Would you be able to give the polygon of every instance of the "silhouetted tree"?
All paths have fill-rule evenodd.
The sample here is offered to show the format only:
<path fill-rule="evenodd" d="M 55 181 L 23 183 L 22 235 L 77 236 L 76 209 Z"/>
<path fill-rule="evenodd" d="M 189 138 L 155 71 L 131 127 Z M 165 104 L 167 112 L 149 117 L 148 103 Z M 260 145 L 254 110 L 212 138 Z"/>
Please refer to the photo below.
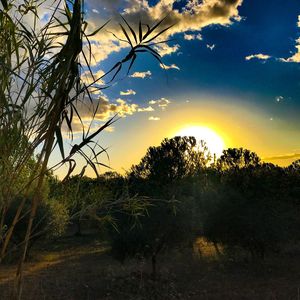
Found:
<path fill-rule="evenodd" d="M 180 185 L 175 183 L 185 178 L 190 177 L 202 172 L 210 160 L 210 156 L 207 148 L 203 142 L 199 144 L 194 137 L 178 137 L 180 136 L 169 139 L 164 139 L 159 147 L 150 147 L 145 155 L 139 164 L 132 167 L 128 174 L 128 178 L 131 192 L 143 195 L 161 198 L 167 198 L 176 197 L 180 188 Z"/>
<path fill-rule="evenodd" d="M 249 251 L 254 256 L 264 257 L 266 251 L 273 251 L 280 248 L 290 237 L 290 228 L 293 226 L 295 219 L 293 208 L 287 200 L 287 194 L 286 183 L 284 179 L 286 175 L 282 168 L 269 164 L 262 164 L 254 166 L 251 163 L 248 167 L 244 167 L 240 169 L 233 168 L 222 175 L 220 183 L 215 187 L 213 200 L 208 206 L 208 212 L 205 219 L 204 226 L 204 235 L 210 240 L 231 247 L 237 246 Z M 260 161 L 255 157 L 256 162 Z"/>
<path fill-rule="evenodd" d="M 257 155 L 257 154 L 249 150 L 241 148 L 229 148 L 225 150 L 224 149 L 223 153 L 217 162 L 217 165 L 219 169 L 224 170 L 232 168 L 240 168 L 253 166 L 254 167 L 258 166 L 260 163 L 260 159 Z"/>
<path fill-rule="evenodd" d="M 119 233 L 112 233 L 112 250 L 116 257 L 122 260 L 128 257 L 139 255 L 146 257 L 151 257 L 154 276 L 156 272 L 156 265 L 157 255 L 164 250 L 185 245 L 191 241 L 193 231 L 192 228 L 193 221 L 191 208 L 193 207 L 191 193 L 193 189 L 193 177 L 197 177 L 204 170 L 210 159 L 207 149 L 203 143 L 197 144 L 195 137 L 176 137 L 171 139 L 164 139 L 160 146 L 156 147 L 150 147 L 146 154 L 138 165 L 133 166 L 128 174 L 129 188 L 130 195 L 139 195 L 149 197 L 150 204 L 147 209 L 147 214 L 138 219 L 140 226 L 133 226 L 131 218 L 127 216 L 116 216 Z"/>

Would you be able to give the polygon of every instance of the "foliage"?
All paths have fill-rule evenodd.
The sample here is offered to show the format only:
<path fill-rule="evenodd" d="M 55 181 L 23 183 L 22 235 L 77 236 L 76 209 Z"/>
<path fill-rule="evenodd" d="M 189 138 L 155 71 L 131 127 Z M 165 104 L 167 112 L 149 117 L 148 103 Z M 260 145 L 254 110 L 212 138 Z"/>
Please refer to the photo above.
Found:
<path fill-rule="evenodd" d="M 234 167 L 223 174 L 219 183 L 212 192 L 211 201 L 207 206 L 207 212 L 204 223 L 204 233 L 205 237 L 214 242 L 230 247 L 238 246 L 248 251 L 254 256 L 264 257 L 266 251 L 274 251 L 279 249 L 291 238 L 290 231 L 291 227 L 295 224 L 296 216 L 293 207 L 289 201 L 287 193 L 288 191 L 285 182 L 285 173 L 283 169 L 270 164 L 255 165 L 257 166 L 250 165 L 237 169 Z"/>
<path fill-rule="evenodd" d="M 192 227 L 194 221 L 192 207 L 194 208 L 191 190 L 194 182 L 193 177 L 198 177 L 203 171 L 209 160 L 209 156 L 206 148 L 203 143 L 201 149 L 197 148 L 197 143 L 195 137 L 177 137 L 170 139 L 164 139 L 160 146 L 156 147 L 150 147 L 146 154 L 138 165 L 133 166 L 128 174 L 129 190 L 130 195 L 140 195 L 149 197 L 149 204 L 146 215 L 142 216 L 138 219 L 138 224 L 133 223 L 130 216 L 116 216 L 118 232 L 111 233 L 112 241 L 112 250 L 114 255 L 121 260 L 131 257 L 139 256 L 147 258 L 151 256 L 153 268 L 153 274 L 155 274 L 157 254 L 165 250 L 185 246 L 190 243 L 194 232 Z"/>
<path fill-rule="evenodd" d="M 164 139 L 159 147 L 150 147 L 147 151 L 146 155 L 142 158 L 140 163 L 132 167 L 129 172 L 128 175 L 129 184 L 131 193 L 134 194 L 146 195 L 151 197 L 167 199 L 176 198 L 180 193 L 181 188 L 180 181 L 186 178 L 198 175 L 202 173 L 202 171 L 210 160 L 210 156 L 204 143 L 198 144 L 194 137 L 175 137 L 171 139 Z"/>
<path fill-rule="evenodd" d="M 199 151 L 196 139 L 193 137 L 178 137 L 180 136 L 169 139 L 164 139 L 159 147 L 151 147 L 148 149 L 146 154 L 138 165 L 132 167 L 130 176 L 145 178 L 158 181 L 162 178 L 166 181 L 171 181 L 182 178 L 195 173 L 197 169 L 206 165 L 208 161 L 208 154 L 205 145 L 201 145 L 204 151 Z"/>
<path fill-rule="evenodd" d="M 107 172 L 97 178 L 92 178 L 77 176 L 73 176 L 63 182 L 52 179 L 50 186 L 50 197 L 56 199 L 67 208 L 71 224 L 76 225 L 76 235 L 82 235 L 82 223 L 84 220 L 85 225 L 89 224 L 100 229 L 103 233 L 107 222 L 111 226 L 116 227 L 116 213 L 125 214 L 129 215 L 134 218 L 143 213 L 147 204 L 142 197 L 130 197 L 128 194 L 127 183 L 124 177 L 115 172 Z"/>
<path fill-rule="evenodd" d="M 84 0 L 58 0 L 53 2 L 46 19 L 39 19 L 39 11 L 46 1 L 24 1 L 20 2 L 1 0 L 0 11 L 0 41 L 3 46 L 0 50 L 0 144 L 3 151 L 0 155 L 0 206 L 1 216 L 0 227 L 1 233 L 7 212 L 16 195 L 22 194 L 22 198 L 6 231 L 1 236 L 0 262 L 6 254 L 17 225 L 23 218 L 24 209 L 30 200 L 30 210 L 27 227 L 24 237 L 23 252 L 18 269 L 16 298 L 20 299 L 22 290 L 21 286 L 23 263 L 25 259 L 38 208 L 42 201 L 41 191 L 49 168 L 48 163 L 54 148 L 59 147 L 63 159 L 54 167 L 59 167 L 63 164 L 69 164 L 68 177 L 74 171 L 76 164 L 76 155 L 81 155 L 86 163 L 98 174 L 98 166 L 103 165 L 98 158 L 105 150 L 94 140 L 100 132 L 116 121 L 114 117 L 91 133 L 90 129 L 97 112 L 99 105 L 92 95 L 104 88 L 97 83 L 104 76 L 111 75 L 109 83 L 116 78 L 124 63 L 130 63 L 128 73 L 139 53 L 148 52 L 161 62 L 159 54 L 152 47 L 157 37 L 170 28 L 170 26 L 160 30 L 163 20 L 144 31 L 140 22 L 138 33 L 139 41 L 131 26 L 124 20 L 127 29 L 121 24 L 122 31 L 131 48 L 127 56 L 116 64 L 101 78 L 95 78 L 89 64 L 92 56 L 90 38 L 99 32 L 107 23 L 91 33 L 84 14 Z M 76 118 L 82 125 L 82 142 L 73 144 L 69 153 L 65 153 L 62 131 L 64 127 L 68 128 L 71 137 L 73 137 L 73 122 Z M 91 104 L 91 122 L 86 132 L 77 103 L 86 103 L 88 99 Z M 35 166 L 23 183 L 19 178 L 34 155 L 38 157 Z M 86 71 L 90 72 L 93 82 L 87 86 L 80 76 Z M 132 34 L 135 40 L 134 46 L 127 32 Z M 16 181 L 22 185 L 13 188 Z M 33 197 L 29 196 L 33 190 Z"/>
<path fill-rule="evenodd" d="M 48 186 L 46 181 L 42 188 L 42 200 L 39 206 L 33 223 L 33 227 L 30 242 L 30 247 L 32 247 L 35 242 L 42 239 L 50 241 L 51 239 L 59 237 L 63 235 L 69 222 L 69 214 L 64 204 L 54 199 L 49 199 L 48 194 Z M 26 230 L 26 225 L 28 222 L 30 210 L 30 199 L 24 199 L 26 200 L 22 210 L 22 219 L 16 224 L 7 257 L 10 257 L 13 253 L 14 255 L 21 253 L 19 248 L 23 241 Z M 6 212 L 4 220 L 4 230 L 3 234 L 5 235 L 6 231 L 11 223 L 20 204 L 23 200 L 24 195 L 14 198 Z"/>
<path fill-rule="evenodd" d="M 183 206 L 177 201 L 150 200 L 151 205 L 147 207 L 147 214 L 139 217 L 138 222 L 129 215 L 119 213 L 116 217 L 117 230 L 110 230 L 110 236 L 113 256 L 122 261 L 131 257 L 140 258 L 151 258 L 152 262 L 152 273 L 155 278 L 156 270 L 157 256 L 164 251 L 187 246 L 190 240 L 191 226 L 189 222 L 189 217 Z"/>
<path fill-rule="evenodd" d="M 260 159 L 257 155 L 257 154 L 253 152 L 246 149 L 240 148 L 229 148 L 225 150 L 224 150 L 221 156 L 217 161 L 217 165 L 220 170 L 223 170 L 235 168 L 240 168 L 254 166 L 254 167 L 259 165 L 260 161 Z"/>

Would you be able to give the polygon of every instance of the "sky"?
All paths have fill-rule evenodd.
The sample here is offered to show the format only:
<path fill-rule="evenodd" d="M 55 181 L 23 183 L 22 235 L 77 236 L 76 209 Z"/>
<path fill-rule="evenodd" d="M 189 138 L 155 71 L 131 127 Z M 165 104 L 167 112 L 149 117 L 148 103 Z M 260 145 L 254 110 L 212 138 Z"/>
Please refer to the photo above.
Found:
<path fill-rule="evenodd" d="M 176 24 L 157 40 L 172 40 L 152 47 L 161 54 L 165 69 L 160 65 L 158 61 L 146 53 L 139 54 L 128 76 L 125 71 L 120 73 L 109 87 L 93 96 L 100 105 L 96 115 L 95 128 L 117 113 L 121 118 L 106 131 L 99 135 L 99 144 L 108 149 L 109 159 L 103 154 L 103 162 L 110 165 L 114 171 L 124 172 L 141 159 L 149 146 L 159 145 L 163 138 L 175 136 L 181 130 L 190 126 L 200 126 L 212 129 L 223 139 L 225 148 L 232 147 L 243 147 L 254 151 L 266 161 L 281 165 L 287 165 L 300 157 L 300 8 L 299 1 L 293 0 L 282 1 L 240 0 L 205 0 L 201 1 L 183 0 L 87 0 L 85 8 L 87 20 L 91 31 L 111 19 L 106 28 L 90 39 L 95 60 L 91 64 L 93 72 L 100 76 L 116 63 L 127 55 L 129 50 L 126 43 L 120 42 L 111 32 L 120 38 L 124 38 L 118 24 L 121 20 L 120 13 L 135 29 L 140 20 L 150 25 L 167 16 L 166 20 L 161 24 L 162 29 L 171 24 Z M 109 83 L 109 76 L 103 78 L 102 84 Z M 52 159 L 52 164 L 57 158 L 57 152 Z M 85 79 L 88 83 L 91 80 L 87 74 Z"/>

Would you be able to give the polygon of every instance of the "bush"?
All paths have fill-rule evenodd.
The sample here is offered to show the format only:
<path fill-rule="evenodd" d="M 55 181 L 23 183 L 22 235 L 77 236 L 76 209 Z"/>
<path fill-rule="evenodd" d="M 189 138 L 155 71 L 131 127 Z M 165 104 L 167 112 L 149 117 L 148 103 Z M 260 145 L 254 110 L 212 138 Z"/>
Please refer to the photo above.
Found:
<path fill-rule="evenodd" d="M 188 214 L 184 209 L 183 203 L 176 201 L 156 201 L 154 205 L 149 207 L 146 215 L 140 217 L 137 221 L 130 216 L 122 214 L 116 216 L 117 222 L 117 229 L 110 232 L 112 251 L 114 257 L 123 262 L 125 259 L 133 257 L 140 258 L 151 258 L 152 264 L 152 272 L 154 279 L 156 275 L 157 256 L 163 252 L 172 249 L 186 246 L 190 242 L 191 225 Z"/>
<path fill-rule="evenodd" d="M 295 214 L 293 207 L 287 200 L 286 194 L 287 192 L 283 184 L 285 175 L 283 169 L 270 165 L 265 164 L 255 167 L 250 166 L 246 168 L 231 170 L 224 174 L 220 182 L 213 192 L 213 201 L 207 204 L 207 211 L 204 223 L 204 235 L 209 240 L 230 247 L 240 247 L 250 252 L 252 256 L 264 258 L 266 252 L 279 250 L 284 243 L 291 238 L 290 233 L 290 228 L 294 226 Z"/>
<path fill-rule="evenodd" d="M 43 240 L 56 238 L 62 235 L 65 231 L 67 225 L 69 221 L 69 216 L 66 207 L 61 203 L 56 200 L 52 199 L 47 199 L 42 202 L 37 211 L 36 217 L 34 219 L 32 235 L 30 242 L 30 248 L 39 240 Z M 23 218 L 16 224 L 14 232 L 12 236 L 12 242 L 9 253 L 11 258 L 15 257 L 13 254 L 17 250 L 19 250 L 18 247 L 24 240 L 24 235 L 26 231 L 26 224 L 28 223 L 30 206 L 30 201 L 26 201 L 26 203 L 23 209 Z M 4 231 L 12 221 L 16 211 L 22 198 L 18 198 L 13 201 L 7 212 L 4 224 Z"/>

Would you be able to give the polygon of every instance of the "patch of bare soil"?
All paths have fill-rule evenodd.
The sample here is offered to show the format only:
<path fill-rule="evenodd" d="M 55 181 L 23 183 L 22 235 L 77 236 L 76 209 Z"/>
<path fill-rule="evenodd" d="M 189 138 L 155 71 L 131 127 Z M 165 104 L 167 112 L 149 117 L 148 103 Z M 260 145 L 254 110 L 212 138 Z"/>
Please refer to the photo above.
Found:
<path fill-rule="evenodd" d="M 290 257 L 284 256 L 262 263 L 236 263 L 211 259 L 195 257 L 189 253 L 181 253 L 175 252 L 171 255 L 165 255 L 161 257 L 158 265 L 159 273 L 155 282 L 151 276 L 150 265 L 144 261 L 130 261 L 122 265 L 114 260 L 109 254 L 107 245 L 95 242 L 84 244 L 84 240 L 79 240 L 79 242 L 67 241 L 48 251 L 40 249 L 35 251 L 31 254 L 31 260 L 26 264 L 24 280 L 24 300 L 63 300 L 128 300 L 133 300 L 204 299 L 232 299 L 236 300 L 245 299 L 278 299 L 300 299 L 300 256 Z M 11 299 L 13 288 L 13 280 L 14 266 L 8 265 L 0 268 L 0 300 Z"/>

